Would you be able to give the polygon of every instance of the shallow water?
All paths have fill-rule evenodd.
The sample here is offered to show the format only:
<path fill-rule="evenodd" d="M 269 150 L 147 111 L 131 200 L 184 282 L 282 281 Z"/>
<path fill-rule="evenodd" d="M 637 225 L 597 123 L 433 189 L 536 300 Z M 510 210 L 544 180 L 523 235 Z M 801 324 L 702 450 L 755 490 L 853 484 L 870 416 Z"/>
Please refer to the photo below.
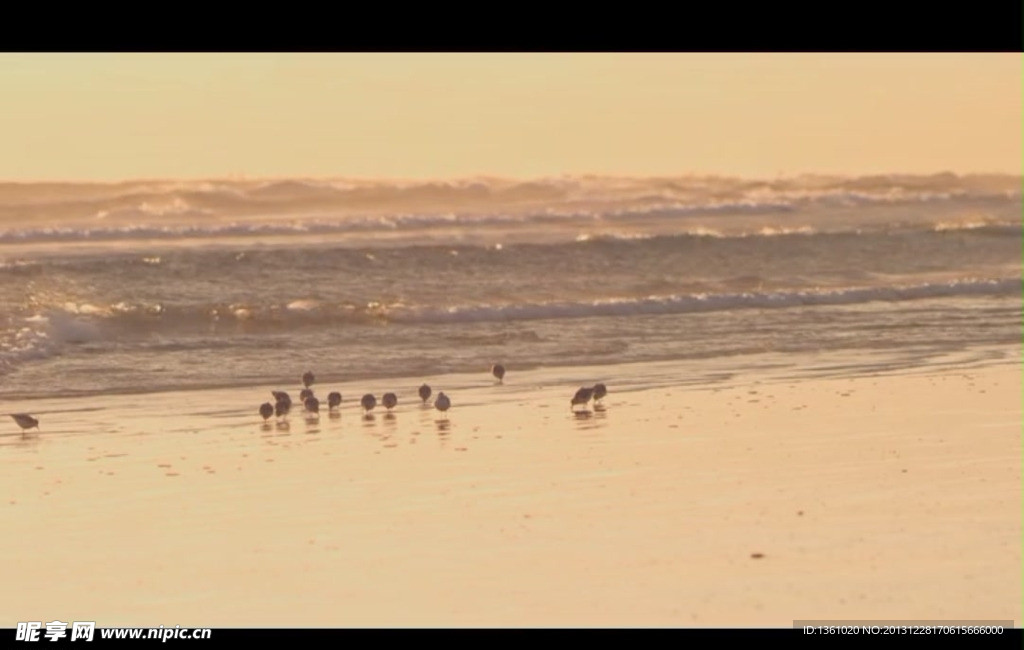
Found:
<path fill-rule="evenodd" d="M 568 178 L 522 183 L 484 179 L 461 182 L 409 184 L 361 181 L 228 181 L 104 184 L 0 184 L 0 398 L 139 392 L 278 383 L 292 385 L 307 368 L 332 381 L 482 372 L 499 360 L 512 372 L 529 368 L 715 358 L 741 365 L 751 354 L 792 353 L 792 359 L 884 350 L 911 366 L 948 353 L 1019 342 L 1021 329 L 1021 181 L 1017 177 L 936 175 L 847 178 L 806 177 L 768 182 L 717 178 L 640 179 Z"/>

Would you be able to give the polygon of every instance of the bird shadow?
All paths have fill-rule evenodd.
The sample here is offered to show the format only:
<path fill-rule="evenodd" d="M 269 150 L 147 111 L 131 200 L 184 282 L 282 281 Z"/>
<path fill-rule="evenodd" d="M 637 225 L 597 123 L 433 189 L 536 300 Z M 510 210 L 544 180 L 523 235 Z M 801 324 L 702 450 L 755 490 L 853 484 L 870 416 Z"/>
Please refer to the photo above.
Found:
<path fill-rule="evenodd" d="M 7 445 L 18 447 L 27 447 L 39 444 L 42 440 L 36 431 L 31 432 L 25 432 L 5 434 L 0 434 L 0 445 L 6 446 Z"/>

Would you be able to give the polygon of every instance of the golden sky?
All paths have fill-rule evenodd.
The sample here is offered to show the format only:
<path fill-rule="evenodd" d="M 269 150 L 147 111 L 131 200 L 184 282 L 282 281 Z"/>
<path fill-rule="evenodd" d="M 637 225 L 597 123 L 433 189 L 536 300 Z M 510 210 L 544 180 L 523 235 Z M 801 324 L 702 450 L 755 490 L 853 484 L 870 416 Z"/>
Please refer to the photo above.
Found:
<path fill-rule="evenodd" d="M 1022 55 L 1012 54 L 532 53 L 129 54 L 0 54 L 0 88 L 4 89 L 0 128 L 0 180 L 113 180 L 133 178 L 272 176 L 435 178 L 482 175 L 526 177 L 589 173 L 635 175 L 714 174 L 759 177 L 812 173 L 1022 172 Z"/>

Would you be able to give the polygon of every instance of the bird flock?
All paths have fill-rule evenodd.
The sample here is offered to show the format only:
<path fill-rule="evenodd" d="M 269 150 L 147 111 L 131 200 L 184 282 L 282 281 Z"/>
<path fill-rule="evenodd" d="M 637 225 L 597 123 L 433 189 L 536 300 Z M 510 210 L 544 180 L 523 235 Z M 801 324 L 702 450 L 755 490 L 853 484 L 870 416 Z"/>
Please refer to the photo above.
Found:
<path fill-rule="evenodd" d="M 266 402 L 260 405 L 258 412 L 265 422 L 272 417 L 284 418 L 290 414 L 293 404 L 291 397 L 286 391 L 270 391 L 275 400 L 273 404 Z M 312 386 L 317 379 L 312 371 L 306 371 L 302 377 L 303 388 L 299 394 L 299 401 L 308 418 L 318 418 L 320 411 L 320 400 L 315 396 Z M 359 404 L 367 415 L 378 405 L 377 396 L 369 393 L 362 396 Z M 449 410 L 452 402 L 443 392 L 439 392 L 434 402 L 434 408 L 443 413 Z M 388 392 L 381 396 L 380 404 L 390 412 L 397 406 L 398 400 L 396 393 Z M 333 391 L 327 395 L 327 405 L 329 412 L 340 408 L 342 401 L 341 392 Z M 417 392 L 425 405 L 432 394 L 432 388 L 424 383 Z"/>
<path fill-rule="evenodd" d="M 265 421 L 275 415 L 279 418 L 287 416 L 291 409 L 292 401 L 285 391 L 272 391 L 276 404 L 265 403 L 260 406 L 259 412 Z M 571 411 L 581 404 L 584 408 L 592 399 L 596 405 L 607 393 L 607 387 L 602 382 L 592 386 L 579 388 L 570 401 Z M 313 417 L 319 417 L 319 402 L 315 396 L 311 387 L 315 380 L 313 371 L 308 371 L 301 376 L 304 387 L 300 393 L 300 399 L 307 414 Z M 438 392 L 433 404 L 434 408 L 444 414 L 451 408 L 451 399 L 443 392 Z M 376 396 L 368 393 L 362 396 L 360 404 L 367 415 L 376 407 L 378 402 Z M 389 412 L 397 406 L 398 398 L 394 392 L 383 393 L 380 402 Z M 424 383 L 417 390 L 423 404 L 427 405 L 433 393 L 432 387 Z M 328 409 L 332 411 L 340 407 L 342 399 L 340 392 L 331 392 L 328 396 Z M 506 373 L 505 367 L 501 364 L 493 364 L 490 373 L 497 379 L 497 383 L 502 384 Z"/>
<path fill-rule="evenodd" d="M 271 391 L 275 403 L 265 402 L 259 406 L 258 413 L 266 423 L 272 417 L 285 418 L 290 414 L 293 404 L 291 397 L 286 391 Z M 299 401 L 308 418 L 319 418 L 320 402 L 311 387 L 317 379 L 312 371 L 307 371 L 302 376 L 303 389 L 299 392 Z M 579 388 L 570 400 L 570 409 L 574 410 L 581 405 L 585 408 L 592 399 L 596 405 L 608 392 L 605 384 L 599 383 L 592 386 Z M 39 429 L 38 419 L 26 413 L 8 414 L 18 425 L 24 434 L 31 429 Z M 433 403 L 434 408 L 445 415 L 451 407 L 451 399 L 443 392 L 438 392 Z M 342 401 L 341 392 L 333 391 L 327 395 L 327 409 L 332 412 L 340 408 Z M 360 404 L 365 414 L 369 414 L 377 405 L 376 396 L 368 393 L 362 396 Z M 381 403 L 389 412 L 397 406 L 398 399 L 394 391 L 382 394 Z M 418 388 L 418 395 L 426 406 L 433 393 L 432 388 L 425 383 Z M 490 373 L 497 379 L 497 383 L 502 384 L 506 371 L 502 364 L 493 364 Z"/>

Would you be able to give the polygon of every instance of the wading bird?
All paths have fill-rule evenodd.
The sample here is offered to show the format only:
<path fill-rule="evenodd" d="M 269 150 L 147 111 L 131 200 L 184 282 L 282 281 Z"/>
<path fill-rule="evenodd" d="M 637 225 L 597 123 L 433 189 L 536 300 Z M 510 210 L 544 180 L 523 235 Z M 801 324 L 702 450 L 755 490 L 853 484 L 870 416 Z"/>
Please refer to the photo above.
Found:
<path fill-rule="evenodd" d="M 307 412 L 312 414 L 319 415 L 319 400 L 313 396 L 307 398 L 304 402 L 304 406 Z"/>
<path fill-rule="evenodd" d="M 291 405 L 291 399 L 287 392 L 281 391 L 272 391 L 272 394 L 275 399 L 275 403 L 283 403 L 289 406 Z"/>
<path fill-rule="evenodd" d="M 275 403 L 274 410 L 277 417 L 282 417 L 287 415 L 290 411 L 292 403 L 290 396 L 286 392 L 280 391 L 272 391 L 272 394 L 275 398 Z"/>
<path fill-rule="evenodd" d="M 593 394 L 594 388 L 581 387 L 576 393 L 571 400 L 571 409 L 577 405 L 581 404 L 586 406 Z"/>
<path fill-rule="evenodd" d="M 38 425 L 39 423 L 37 419 L 28 414 L 10 414 L 10 415 L 23 431 L 23 433 L 29 429 L 34 428 L 39 429 Z"/>
<path fill-rule="evenodd" d="M 503 378 L 505 375 L 505 369 L 503 365 L 499 364 L 494 364 L 491 369 L 492 374 L 498 379 L 499 383 L 503 382 Z"/>
<path fill-rule="evenodd" d="M 261 405 L 259 409 L 259 413 L 265 421 L 274 415 L 275 410 L 273 405 L 268 402 L 266 402 Z"/>

